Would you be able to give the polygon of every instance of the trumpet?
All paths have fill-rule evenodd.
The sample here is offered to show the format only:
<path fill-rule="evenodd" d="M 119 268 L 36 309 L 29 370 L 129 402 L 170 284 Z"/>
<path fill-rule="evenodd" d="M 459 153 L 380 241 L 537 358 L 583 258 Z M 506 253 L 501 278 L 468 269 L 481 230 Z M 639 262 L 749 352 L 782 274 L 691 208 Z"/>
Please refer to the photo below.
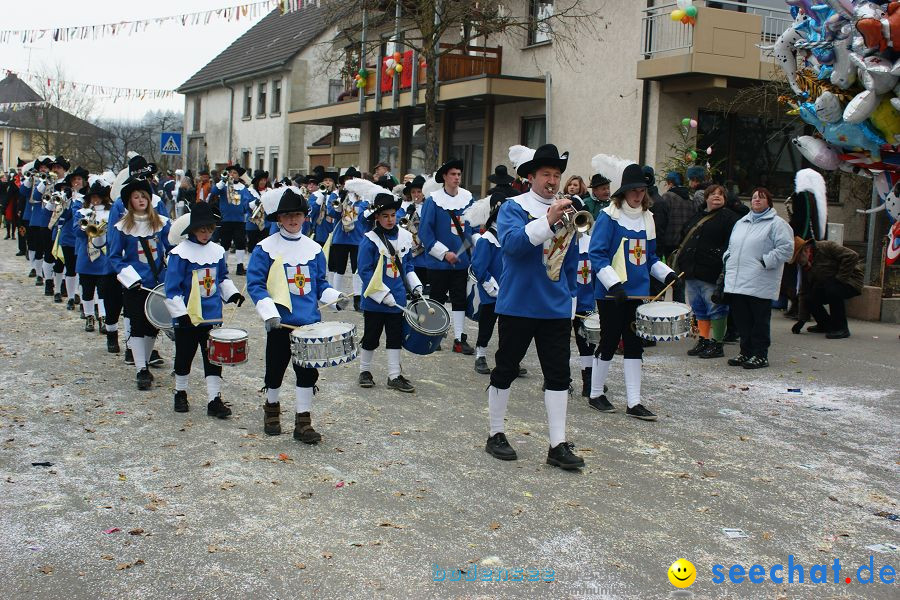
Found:
<path fill-rule="evenodd" d="M 95 219 L 96 213 L 90 209 L 79 211 L 83 216 L 79 220 L 79 226 L 82 231 L 86 232 L 88 227 Z"/>
<path fill-rule="evenodd" d="M 334 199 L 336 200 L 332 200 L 331 205 L 332 210 L 336 211 L 340 211 L 342 203 L 339 199 Z"/>
<path fill-rule="evenodd" d="M 90 239 L 98 237 L 105 235 L 107 228 L 107 221 L 102 221 L 98 223 L 90 223 L 83 229 L 88 238 Z"/>
<path fill-rule="evenodd" d="M 578 233 L 583 234 L 588 233 L 592 228 L 594 224 L 594 220 L 593 216 L 589 211 L 583 210 L 577 210 L 570 206 L 562 215 L 560 220 L 563 226 Z M 555 195 L 557 200 L 577 200 L 580 204 L 581 200 L 580 196 L 565 194 L 560 192 Z M 547 192 L 552 192 L 551 186 L 546 186 Z"/>
<path fill-rule="evenodd" d="M 226 196 L 230 204 L 235 205 L 239 205 L 241 202 L 241 193 L 235 190 L 234 187 L 235 181 L 229 178 L 226 185 Z"/>
<path fill-rule="evenodd" d="M 262 203 L 261 201 L 258 201 L 256 206 L 253 211 L 249 219 L 250 221 L 260 229 L 263 229 L 265 222 L 265 214 Z"/>

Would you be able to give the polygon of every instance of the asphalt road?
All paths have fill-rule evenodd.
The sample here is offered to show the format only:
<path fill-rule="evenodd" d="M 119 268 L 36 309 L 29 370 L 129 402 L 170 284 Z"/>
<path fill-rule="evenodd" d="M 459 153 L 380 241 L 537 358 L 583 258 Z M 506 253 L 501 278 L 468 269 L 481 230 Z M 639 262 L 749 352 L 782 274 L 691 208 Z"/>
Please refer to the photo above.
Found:
<path fill-rule="evenodd" d="M 418 388 L 412 396 L 387 390 L 385 352 L 376 352 L 375 389 L 357 388 L 358 363 L 322 370 L 312 415 L 324 442 L 312 448 L 292 440 L 292 386 L 283 386 L 283 436 L 272 438 L 262 434 L 263 326 L 249 302 L 229 322 L 250 332 L 250 362 L 226 370 L 223 394 L 236 413 L 230 421 L 208 418 L 203 409 L 205 394 L 199 357 L 190 384 L 191 413 L 172 412 L 171 345 L 162 337 L 159 345 L 166 360 L 150 392 L 136 392 L 133 369 L 106 351 L 103 336 L 83 332 L 81 319 L 43 296 L 11 242 L 0 242 L 0 576 L 3 598 L 430 598 L 665 598 L 683 594 L 700 598 L 897 598 L 897 585 L 877 583 L 880 566 L 898 567 L 899 551 L 867 550 L 871 544 L 900 544 L 898 494 L 899 326 L 852 321 L 852 338 L 835 342 L 813 334 L 790 335 L 790 322 L 775 314 L 770 369 L 748 371 L 685 356 L 691 342 L 661 344 L 645 353 L 644 402 L 661 416 L 656 424 L 591 411 L 580 396 L 570 398 L 568 436 L 588 463 L 580 474 L 545 466 L 547 435 L 539 368 L 533 351 L 524 362 L 531 374 L 513 384 L 507 431 L 521 459 L 511 463 L 498 462 L 482 450 L 487 436 L 486 377 L 472 371 L 472 358 L 445 352 L 423 357 L 403 353 L 404 371 Z M 670 584 L 665 571 L 678 557 L 690 560 L 697 569 L 697 581 L 683 593 Z M 769 568 L 789 561 L 802 564 L 806 583 L 772 583 Z M 765 583 L 731 583 L 727 570 L 735 564 L 765 568 Z M 625 408 L 620 359 L 610 375 L 610 401 Z M 857 583 L 856 569 L 873 557 L 876 583 Z M 809 583 L 814 564 L 828 565 L 828 583 Z M 361 323 L 361 314 L 325 312 L 326 319 Z M 515 579 L 518 568 L 524 581 L 464 581 L 505 573 Z M 722 565 L 725 581 L 713 583 L 713 566 Z M 741 529 L 747 537 L 728 538 L 722 528 Z M 835 558 L 842 564 L 839 583 L 832 582 Z"/>

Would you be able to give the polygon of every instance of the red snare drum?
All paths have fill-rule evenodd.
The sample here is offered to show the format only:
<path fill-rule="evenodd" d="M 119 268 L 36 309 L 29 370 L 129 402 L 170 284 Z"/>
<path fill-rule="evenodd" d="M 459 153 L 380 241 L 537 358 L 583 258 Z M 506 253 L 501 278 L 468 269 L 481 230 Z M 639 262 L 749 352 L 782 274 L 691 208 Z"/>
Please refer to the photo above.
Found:
<path fill-rule="evenodd" d="M 243 363 L 248 360 L 247 354 L 248 334 L 246 330 L 234 328 L 211 329 L 209 336 L 207 348 L 209 361 L 214 364 L 231 366 Z"/>

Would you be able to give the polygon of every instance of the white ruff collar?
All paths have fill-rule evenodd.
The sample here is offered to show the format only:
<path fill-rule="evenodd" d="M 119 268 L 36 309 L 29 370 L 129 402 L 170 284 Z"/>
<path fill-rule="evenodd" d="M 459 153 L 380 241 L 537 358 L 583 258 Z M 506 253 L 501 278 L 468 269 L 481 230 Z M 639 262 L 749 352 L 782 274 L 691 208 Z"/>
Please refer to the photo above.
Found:
<path fill-rule="evenodd" d="M 390 241 L 395 251 L 401 258 L 407 254 L 411 249 L 413 245 L 413 241 L 412 234 L 402 228 L 398 228 L 398 239 L 395 241 Z M 382 241 L 375 231 L 371 230 L 365 234 L 365 237 L 374 243 L 378 248 L 381 254 L 389 256 L 388 252 Z"/>
<path fill-rule="evenodd" d="M 224 255 L 224 248 L 220 245 L 211 241 L 204 245 L 198 243 L 191 240 L 184 240 L 173 249 L 171 253 L 198 265 L 202 265 L 217 264 Z"/>
<path fill-rule="evenodd" d="M 431 199 L 440 207 L 445 210 L 455 210 L 464 208 L 469 205 L 472 199 L 472 194 L 463 188 L 459 188 L 456 196 L 449 196 L 442 188 L 431 193 Z"/>
<path fill-rule="evenodd" d="M 489 230 L 482 234 L 480 239 L 483 239 L 494 245 L 499 248 L 500 244 L 493 231 Z"/>
<path fill-rule="evenodd" d="M 579 254 L 584 254 L 589 252 L 591 237 L 589 234 L 580 234 L 578 242 L 579 246 Z"/>
<path fill-rule="evenodd" d="M 260 199 L 260 195 L 258 191 L 251 187 L 250 188 L 246 188 L 249 190 L 250 194 L 254 196 L 256 199 Z"/>
<path fill-rule="evenodd" d="M 651 240 L 656 238 L 656 231 L 652 213 L 648 210 L 642 211 L 641 215 L 644 219 L 638 218 L 632 218 L 626 215 L 624 211 L 616 207 L 614 203 L 609 203 L 611 204 L 602 210 L 613 220 L 617 222 L 626 229 L 637 232 L 646 231 L 646 239 Z"/>
<path fill-rule="evenodd" d="M 545 216 L 549 208 L 551 201 L 541 197 L 532 191 L 510 198 L 521 206 L 532 218 L 537 219 Z"/>
<path fill-rule="evenodd" d="M 259 245 L 272 258 L 280 257 L 286 265 L 291 266 L 306 264 L 313 260 L 322 250 L 321 246 L 304 235 L 295 240 L 286 239 L 278 231 L 263 240 Z"/>
<path fill-rule="evenodd" d="M 155 235 L 164 229 L 170 220 L 164 215 L 158 215 L 162 223 L 160 228 L 154 230 L 147 219 L 136 219 L 134 228 L 128 231 L 124 231 L 124 219 L 117 220 L 115 227 L 124 234 L 135 237 L 148 238 Z"/>

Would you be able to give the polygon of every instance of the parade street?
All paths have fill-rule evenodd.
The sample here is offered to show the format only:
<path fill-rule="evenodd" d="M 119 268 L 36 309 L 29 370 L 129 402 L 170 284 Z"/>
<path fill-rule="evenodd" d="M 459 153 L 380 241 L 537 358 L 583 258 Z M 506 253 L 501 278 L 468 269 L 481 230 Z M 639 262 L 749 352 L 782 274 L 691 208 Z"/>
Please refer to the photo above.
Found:
<path fill-rule="evenodd" d="M 403 352 L 403 371 L 418 389 L 414 395 L 387 390 L 383 348 L 375 353 L 375 389 L 357 387 L 358 362 L 322 370 L 311 411 L 324 438 L 316 447 L 292 440 L 290 422 L 278 438 L 262 434 L 263 326 L 251 303 L 226 309 L 226 323 L 248 330 L 250 361 L 224 371 L 223 397 L 235 411 L 230 421 L 207 417 L 199 371 L 190 376 L 191 413 L 172 412 L 171 343 L 161 335 L 158 345 L 166 361 L 149 392 L 134 391 L 134 369 L 105 351 L 101 335 L 85 333 L 77 314 L 43 296 L 9 242 L 0 249 L 0 343 L 2 394 L 0 405 L 0 561 L 4 598 L 310 598 L 431 597 L 664 598 L 676 593 L 665 572 L 678 557 L 696 565 L 697 579 L 687 595 L 714 598 L 896 598 L 896 586 L 878 582 L 879 567 L 898 563 L 897 345 L 900 326 L 852 321 L 853 338 L 831 341 L 815 334 L 791 335 L 789 322 L 777 311 L 773 314 L 771 368 L 754 371 L 728 367 L 724 359 L 701 360 L 684 355 L 693 340 L 659 345 L 645 352 L 644 402 L 661 416 L 656 424 L 625 418 L 620 356 L 614 360 L 608 396 L 620 411 L 604 415 L 587 407 L 573 359 L 577 391 L 569 400 L 568 436 L 587 463 L 583 472 L 566 472 L 544 464 L 548 445 L 539 366 L 532 348 L 524 364 L 531 373 L 513 384 L 507 432 L 520 460 L 502 463 L 483 451 L 487 435 L 486 376 L 474 373 L 471 358 L 445 351 L 422 357 Z M 789 555 L 805 569 L 806 584 L 773 583 L 768 577 L 771 565 L 787 565 Z M 766 581 L 731 583 L 726 573 L 734 565 L 763 565 Z M 498 570 L 540 573 L 531 581 L 464 581 Z M 855 570 L 874 556 L 874 582 L 857 583 Z M 326 311 L 323 318 L 361 323 L 361 313 Z M 810 568 L 826 564 L 828 583 L 810 584 Z M 724 583 L 714 583 L 714 564 L 726 572 Z M 832 581 L 835 558 L 842 566 L 839 584 Z M 281 399 L 290 406 L 289 384 Z"/>

